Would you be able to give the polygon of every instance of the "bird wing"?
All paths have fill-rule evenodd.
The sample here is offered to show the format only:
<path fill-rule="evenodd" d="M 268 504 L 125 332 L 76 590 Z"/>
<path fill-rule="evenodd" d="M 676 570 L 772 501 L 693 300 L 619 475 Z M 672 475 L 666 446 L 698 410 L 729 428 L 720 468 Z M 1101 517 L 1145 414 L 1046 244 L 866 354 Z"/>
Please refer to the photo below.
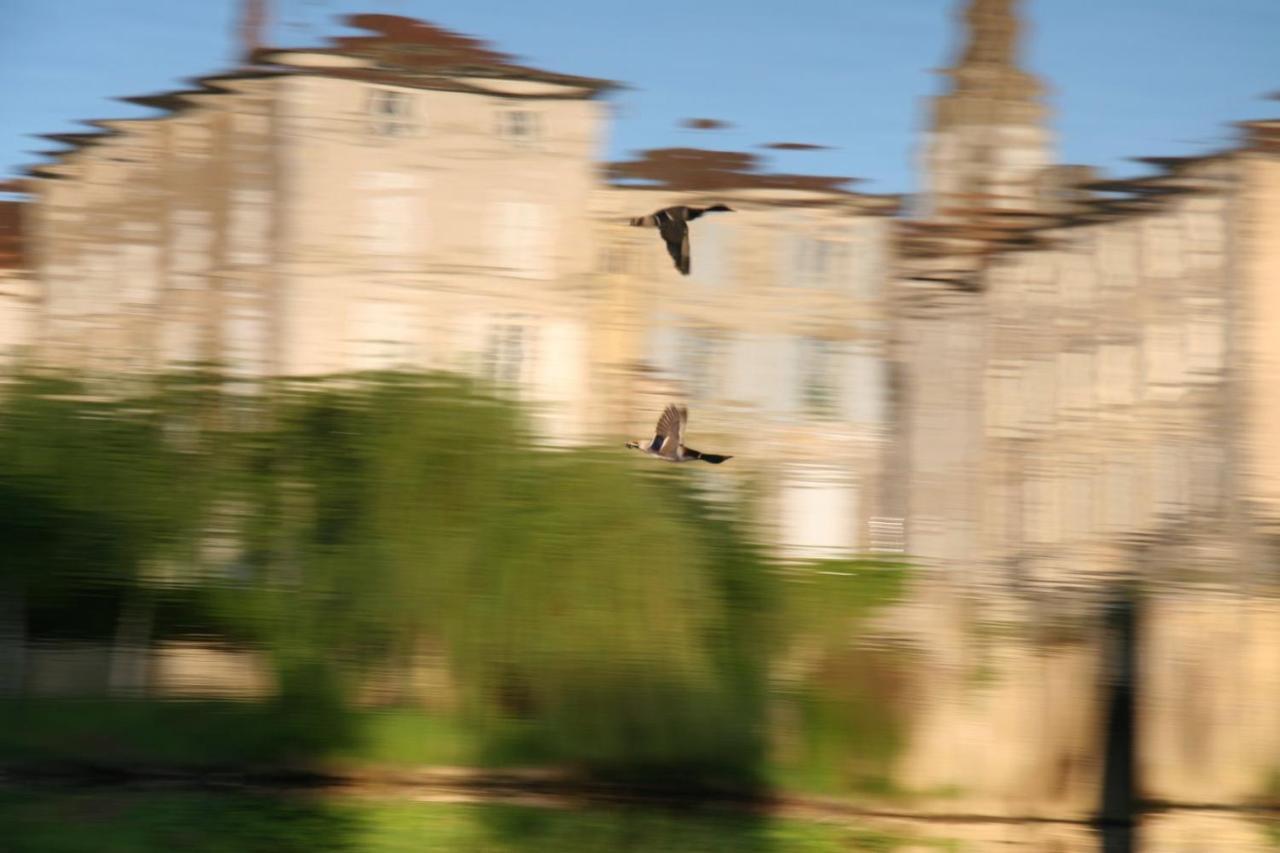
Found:
<path fill-rule="evenodd" d="M 676 220 L 671 220 L 660 224 L 660 232 L 676 267 L 684 275 L 688 275 L 691 267 L 689 236 L 688 226 L 684 221 Z"/>
<path fill-rule="evenodd" d="M 656 434 L 662 438 L 660 453 L 666 456 L 673 456 L 677 453 L 682 439 L 685 416 L 681 407 L 669 404 L 664 410 L 658 421 L 656 428 Z"/>

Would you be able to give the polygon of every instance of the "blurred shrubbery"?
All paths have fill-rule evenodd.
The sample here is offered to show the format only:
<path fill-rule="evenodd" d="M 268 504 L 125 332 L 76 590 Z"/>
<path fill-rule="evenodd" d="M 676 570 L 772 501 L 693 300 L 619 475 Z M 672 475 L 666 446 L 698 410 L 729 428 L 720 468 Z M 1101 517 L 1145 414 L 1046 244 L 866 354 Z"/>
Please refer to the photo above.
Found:
<path fill-rule="evenodd" d="M 803 721 L 839 732 L 807 741 L 836 749 L 821 761 L 840 763 L 843 748 L 876 756 L 893 748 L 892 708 L 873 708 L 847 679 L 851 625 L 898 593 L 900 574 L 894 567 L 861 566 L 862 580 L 825 575 L 794 583 L 768 565 L 730 509 L 711 507 L 686 472 L 599 450 L 537 450 L 519 408 L 451 375 L 389 375 L 278 384 L 248 395 L 231 393 L 216 375 L 187 374 L 158 380 L 140 394 L 107 396 L 94 384 L 68 377 L 28 376 L 12 381 L 0 402 L 0 537 L 7 552 L 0 575 L 0 654 L 7 655 L 7 692 L 21 693 L 22 649 L 38 640 L 92 640 L 111 645 L 110 693 L 145 691 L 145 652 L 159 641 L 183 639 L 260 652 L 274 675 L 277 697 L 265 708 L 231 711 L 232 727 L 270 730 L 254 760 L 292 762 L 360 748 L 359 700 L 370 679 L 412 671 L 426 656 L 442 662 L 449 675 L 452 713 L 479 763 L 547 763 L 619 780 L 762 785 L 771 724 L 770 672 L 794 649 L 840 683 L 814 682 L 789 694 Z M 193 728 L 215 743 L 245 740 L 207 722 Z M 189 744 L 166 753 L 188 759 L 201 750 Z M 247 748 L 223 752 L 229 762 L 250 758 Z M 201 719 L 209 707 L 190 705 L 189 719 Z M 862 709 L 850 718 L 831 714 L 847 706 Z"/>

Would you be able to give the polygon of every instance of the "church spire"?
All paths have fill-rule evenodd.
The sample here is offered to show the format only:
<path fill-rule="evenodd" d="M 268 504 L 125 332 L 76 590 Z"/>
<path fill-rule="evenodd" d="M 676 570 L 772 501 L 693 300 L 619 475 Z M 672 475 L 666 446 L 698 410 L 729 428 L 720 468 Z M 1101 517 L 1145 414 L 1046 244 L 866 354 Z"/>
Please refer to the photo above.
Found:
<path fill-rule="evenodd" d="M 954 64 L 942 72 L 949 78 L 948 92 L 934 99 L 926 146 L 926 214 L 935 218 L 955 218 L 956 211 L 980 208 L 1005 209 L 1035 209 L 1042 173 L 1050 164 L 1050 144 L 1041 82 L 1018 65 L 1021 27 L 1018 12 L 1019 0 L 966 0 L 960 18 L 964 31 L 963 45 Z"/>
<path fill-rule="evenodd" d="M 968 38 L 960 64 L 964 66 L 989 65 L 1016 66 L 1016 60 L 1018 23 L 1014 9 L 1014 0 L 975 0 L 964 12 L 963 17 L 968 29 Z"/>

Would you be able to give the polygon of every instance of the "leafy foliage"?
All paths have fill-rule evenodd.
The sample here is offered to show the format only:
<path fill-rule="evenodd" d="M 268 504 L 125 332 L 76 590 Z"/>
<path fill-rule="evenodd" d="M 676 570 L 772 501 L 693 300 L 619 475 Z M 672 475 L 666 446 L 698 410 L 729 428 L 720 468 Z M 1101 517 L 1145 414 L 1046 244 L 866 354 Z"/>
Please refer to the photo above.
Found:
<path fill-rule="evenodd" d="M 10 550 L 0 582 L 21 592 L 30 635 L 113 638 L 127 620 L 149 642 L 185 636 L 259 651 L 275 672 L 276 698 L 260 716 L 274 731 L 265 760 L 294 761 L 360 750 L 362 690 L 380 674 L 413 671 L 427 649 L 447 664 L 454 708 L 482 765 L 522 760 L 573 767 L 590 776 L 689 785 L 760 786 L 769 748 L 771 670 L 795 648 L 819 649 L 817 674 L 840 671 L 851 627 L 899 593 L 901 573 L 868 565 L 861 581 L 809 573 L 790 581 L 766 561 L 731 511 L 713 510 L 684 471 L 652 469 L 614 452 L 536 450 L 519 407 L 451 375 L 374 374 L 279 384 L 239 397 L 215 376 L 166 377 L 132 396 L 107 397 L 74 377 L 32 376 L 15 379 L 0 404 L 0 533 Z M 850 698 L 847 686 L 813 683 L 803 704 L 840 750 L 862 749 L 857 737 L 839 736 L 841 707 L 883 733 L 890 725 L 872 697 Z M 897 742 L 877 737 L 876 756 Z"/>

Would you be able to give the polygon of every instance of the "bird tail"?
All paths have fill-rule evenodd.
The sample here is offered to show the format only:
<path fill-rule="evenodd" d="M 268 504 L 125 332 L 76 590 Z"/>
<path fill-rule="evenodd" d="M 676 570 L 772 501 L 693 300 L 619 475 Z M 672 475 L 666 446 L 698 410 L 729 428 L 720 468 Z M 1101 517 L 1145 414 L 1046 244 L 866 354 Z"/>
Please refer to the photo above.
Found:
<path fill-rule="evenodd" d="M 703 453 L 690 448 L 686 447 L 683 449 L 685 454 L 694 459 L 702 460 L 711 464 L 719 464 L 729 459 L 733 458 L 732 456 Z"/>

